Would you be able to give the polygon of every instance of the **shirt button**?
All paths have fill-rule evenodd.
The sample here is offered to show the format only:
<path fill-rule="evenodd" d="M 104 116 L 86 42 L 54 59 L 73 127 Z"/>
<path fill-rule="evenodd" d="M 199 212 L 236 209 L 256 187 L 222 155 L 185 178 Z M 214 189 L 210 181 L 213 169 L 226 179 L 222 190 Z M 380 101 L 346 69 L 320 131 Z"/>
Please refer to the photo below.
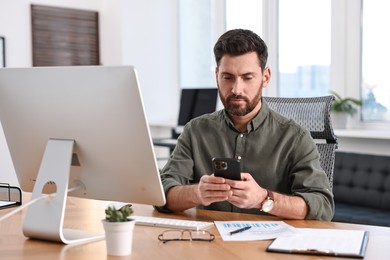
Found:
<path fill-rule="evenodd" d="M 245 136 L 242 134 L 240 134 L 241 139 L 243 137 Z"/>

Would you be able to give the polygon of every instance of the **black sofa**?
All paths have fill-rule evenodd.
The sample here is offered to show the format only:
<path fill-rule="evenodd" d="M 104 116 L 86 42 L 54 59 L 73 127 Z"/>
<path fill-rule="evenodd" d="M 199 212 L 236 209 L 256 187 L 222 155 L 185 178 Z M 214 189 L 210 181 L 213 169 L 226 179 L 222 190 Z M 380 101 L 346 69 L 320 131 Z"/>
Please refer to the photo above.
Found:
<path fill-rule="evenodd" d="M 336 152 L 335 161 L 333 185 L 333 189 L 335 202 L 335 215 L 332 221 L 384 226 L 390 226 L 390 156 L 385 156 L 340 152 Z"/>

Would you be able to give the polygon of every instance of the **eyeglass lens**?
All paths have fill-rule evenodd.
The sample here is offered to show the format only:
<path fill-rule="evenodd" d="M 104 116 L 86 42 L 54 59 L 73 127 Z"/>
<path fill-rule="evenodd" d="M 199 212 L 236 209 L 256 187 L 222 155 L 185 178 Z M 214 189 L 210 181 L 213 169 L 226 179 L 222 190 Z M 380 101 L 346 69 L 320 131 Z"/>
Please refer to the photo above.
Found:
<path fill-rule="evenodd" d="M 163 233 L 159 235 L 158 239 L 165 242 L 170 241 L 180 240 L 187 241 L 193 240 L 202 241 L 211 241 L 214 239 L 214 235 L 211 234 L 207 231 L 201 230 L 197 231 L 191 230 L 168 230 L 163 232 Z"/>

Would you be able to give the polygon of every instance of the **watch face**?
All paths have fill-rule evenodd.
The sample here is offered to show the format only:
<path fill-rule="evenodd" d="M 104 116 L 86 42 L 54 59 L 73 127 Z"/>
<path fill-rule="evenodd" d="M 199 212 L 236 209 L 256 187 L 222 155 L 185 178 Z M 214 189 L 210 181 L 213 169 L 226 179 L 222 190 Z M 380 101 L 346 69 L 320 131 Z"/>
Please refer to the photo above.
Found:
<path fill-rule="evenodd" d="M 272 200 L 267 200 L 267 201 L 263 203 L 262 207 L 262 211 L 267 212 L 271 211 L 274 205 L 274 201 Z"/>

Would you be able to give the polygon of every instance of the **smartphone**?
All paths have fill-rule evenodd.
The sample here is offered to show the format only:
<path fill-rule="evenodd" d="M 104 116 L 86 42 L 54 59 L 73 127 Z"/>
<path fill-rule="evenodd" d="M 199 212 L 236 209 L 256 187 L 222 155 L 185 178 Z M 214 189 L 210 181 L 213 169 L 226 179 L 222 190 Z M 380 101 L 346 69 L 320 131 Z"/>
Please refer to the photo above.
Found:
<path fill-rule="evenodd" d="M 213 158 L 212 161 L 212 166 L 213 172 L 215 176 L 222 177 L 228 179 L 237 180 L 241 180 L 241 175 L 240 162 L 238 159 L 230 158 Z"/>

